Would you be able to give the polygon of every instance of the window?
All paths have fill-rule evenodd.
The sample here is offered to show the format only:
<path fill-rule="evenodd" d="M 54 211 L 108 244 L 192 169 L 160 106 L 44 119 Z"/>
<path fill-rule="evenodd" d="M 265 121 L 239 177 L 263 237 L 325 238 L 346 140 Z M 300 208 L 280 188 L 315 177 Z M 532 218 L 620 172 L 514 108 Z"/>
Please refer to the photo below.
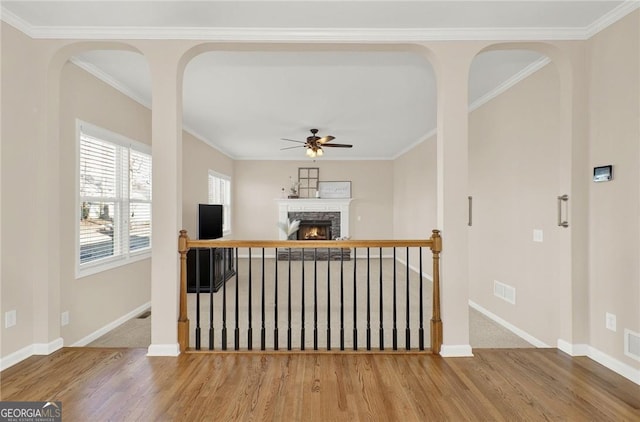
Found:
<path fill-rule="evenodd" d="M 223 234 L 226 235 L 230 234 L 231 230 L 231 177 L 217 173 L 213 171 L 209 170 L 208 181 L 208 202 L 211 204 L 219 204 L 223 205 Z"/>
<path fill-rule="evenodd" d="M 152 161 L 149 147 L 145 145 L 79 120 L 77 125 L 78 151 L 78 198 L 77 275 L 84 276 L 150 256 L 151 248 L 151 182 Z"/>

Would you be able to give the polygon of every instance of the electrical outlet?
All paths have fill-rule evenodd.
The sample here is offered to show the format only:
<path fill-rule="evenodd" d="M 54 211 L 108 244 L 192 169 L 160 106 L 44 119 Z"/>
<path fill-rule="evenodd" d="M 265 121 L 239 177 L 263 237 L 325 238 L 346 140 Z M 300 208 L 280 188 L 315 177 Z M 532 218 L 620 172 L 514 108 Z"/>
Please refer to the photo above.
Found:
<path fill-rule="evenodd" d="M 539 229 L 534 229 L 533 232 L 533 241 L 536 242 L 543 242 L 543 230 Z"/>
<path fill-rule="evenodd" d="M 69 313 L 70 312 L 66 311 L 61 314 L 61 326 L 65 326 L 69 324 Z"/>
<path fill-rule="evenodd" d="M 607 312 L 606 315 L 606 328 L 612 331 L 616 332 L 616 315 Z"/>
<path fill-rule="evenodd" d="M 17 323 L 17 315 L 16 310 L 10 310 L 12 311 L 7 311 L 5 314 L 5 328 L 9 328 L 15 326 Z"/>

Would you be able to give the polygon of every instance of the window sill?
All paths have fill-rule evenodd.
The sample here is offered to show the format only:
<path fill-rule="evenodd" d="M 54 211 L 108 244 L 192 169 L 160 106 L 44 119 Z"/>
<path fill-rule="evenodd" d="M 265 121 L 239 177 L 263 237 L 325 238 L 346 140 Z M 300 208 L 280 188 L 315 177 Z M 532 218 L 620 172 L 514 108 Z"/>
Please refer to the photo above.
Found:
<path fill-rule="evenodd" d="M 141 252 L 132 254 L 127 258 L 115 258 L 107 260 L 103 262 L 92 264 L 88 264 L 80 268 L 76 268 L 76 279 L 80 279 L 89 276 L 120 267 L 140 261 L 151 258 L 151 251 Z"/>

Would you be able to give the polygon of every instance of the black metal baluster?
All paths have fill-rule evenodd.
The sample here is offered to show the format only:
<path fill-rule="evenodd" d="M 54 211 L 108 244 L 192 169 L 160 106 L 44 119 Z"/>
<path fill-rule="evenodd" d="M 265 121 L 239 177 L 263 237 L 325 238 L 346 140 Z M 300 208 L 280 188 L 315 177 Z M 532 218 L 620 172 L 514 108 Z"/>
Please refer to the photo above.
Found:
<path fill-rule="evenodd" d="M 345 349 L 344 312 L 344 253 L 344 249 L 341 249 L 340 264 L 340 350 L 344 351 Z"/>
<path fill-rule="evenodd" d="M 195 248 L 196 272 L 195 270 L 196 298 L 196 321 L 195 338 L 195 346 L 196 350 L 201 350 L 201 343 L 200 310 L 200 250 Z"/>
<path fill-rule="evenodd" d="M 223 305 L 222 328 L 222 341 L 221 345 L 223 350 L 227 350 L 227 331 L 226 320 L 227 314 L 226 291 L 226 280 L 223 284 Z M 226 269 L 228 264 L 227 263 L 227 254 L 224 250 L 223 257 L 223 274 Z M 236 272 L 239 270 L 236 266 Z"/>
<path fill-rule="evenodd" d="M 366 347 L 368 351 L 371 350 L 371 325 L 370 320 L 371 314 L 370 291 L 370 249 L 371 248 L 367 247 L 367 310 L 366 333 Z"/>
<path fill-rule="evenodd" d="M 317 285 L 317 248 L 314 248 L 314 331 L 313 335 L 314 339 L 314 350 L 318 350 L 318 299 L 317 292 L 318 294 Z"/>
<path fill-rule="evenodd" d="M 292 351 L 292 333 L 291 322 L 292 318 L 291 297 L 291 252 L 292 254 L 291 248 L 288 248 L 289 252 L 288 257 L 288 320 L 287 349 Z"/>
<path fill-rule="evenodd" d="M 278 324 L 278 263 L 279 265 L 278 256 L 278 250 L 279 249 L 275 248 L 275 280 L 274 313 L 274 350 L 279 350 L 279 343 L 278 339 L 279 335 Z"/>
<path fill-rule="evenodd" d="M 209 307 L 209 350 L 214 350 L 214 346 L 213 309 L 214 311 L 213 304 L 214 299 L 213 296 L 213 289 L 216 271 L 215 249 L 210 249 L 210 255 L 209 253 L 210 260 L 209 289 L 209 300 L 210 298 Z"/>
<path fill-rule="evenodd" d="M 331 252 L 331 248 L 328 248 L 327 253 L 327 350 L 331 350 L 331 281 L 330 272 Z"/>
<path fill-rule="evenodd" d="M 234 342 L 234 348 L 236 351 L 239 350 L 240 331 L 239 330 L 239 277 L 238 248 L 234 248 L 235 256 L 236 269 L 236 273 L 235 280 L 236 278 L 235 294 L 235 319 Z"/>
<path fill-rule="evenodd" d="M 379 320 L 380 318 L 379 329 L 380 333 L 379 334 L 379 349 L 384 351 L 384 342 L 383 309 L 384 311 L 383 304 L 383 263 L 382 256 L 383 258 L 382 246 L 379 249 L 379 289 L 380 315 Z"/>
<path fill-rule="evenodd" d="M 419 350 L 424 351 L 424 329 L 423 322 L 424 318 L 423 311 L 423 280 L 422 273 L 423 275 L 422 251 L 422 247 L 419 247 L 419 273 L 420 281 L 419 290 L 420 288 L 419 297 L 420 295 L 419 310 L 420 318 L 419 325 Z"/>
<path fill-rule="evenodd" d="M 302 252 L 302 259 L 301 287 L 301 350 L 305 350 L 305 250 L 303 247 Z"/>
<path fill-rule="evenodd" d="M 354 315 L 353 322 L 353 350 L 357 350 L 357 281 L 357 261 L 356 248 L 354 248 L 354 263 L 353 268 L 354 266 L 353 275 L 353 299 L 354 303 L 353 314 Z"/>
<path fill-rule="evenodd" d="M 392 344 L 393 350 L 397 350 L 397 304 L 396 283 L 397 279 L 396 270 L 396 249 L 394 246 L 393 251 L 393 319 L 392 340 Z"/>
<path fill-rule="evenodd" d="M 265 248 L 262 248 L 262 256 L 261 267 L 262 271 L 261 280 L 262 287 L 261 294 L 261 307 L 262 311 L 261 316 L 261 350 L 265 350 L 266 346 L 265 341 L 266 343 L 266 333 L 265 320 L 266 316 L 265 311 Z M 276 264 L 277 266 L 277 259 Z"/>
<path fill-rule="evenodd" d="M 406 350 L 410 350 L 410 279 L 409 274 L 410 276 L 409 261 L 409 247 L 406 247 Z"/>
<path fill-rule="evenodd" d="M 253 335 L 252 330 L 252 273 L 252 249 L 248 247 L 248 266 L 249 264 L 248 273 L 248 332 L 247 337 L 248 335 L 247 341 L 248 339 L 247 346 L 248 350 L 252 350 L 252 339 Z"/>

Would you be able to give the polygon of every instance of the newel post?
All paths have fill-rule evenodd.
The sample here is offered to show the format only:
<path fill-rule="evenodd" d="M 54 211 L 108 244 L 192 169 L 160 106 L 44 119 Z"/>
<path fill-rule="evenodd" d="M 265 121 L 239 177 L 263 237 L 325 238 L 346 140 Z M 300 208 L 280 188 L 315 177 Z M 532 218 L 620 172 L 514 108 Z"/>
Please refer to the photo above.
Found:
<path fill-rule="evenodd" d="M 442 249 L 442 241 L 439 230 L 433 230 L 431 238 L 432 242 L 433 270 L 433 312 L 431 322 L 431 349 L 433 353 L 439 354 L 441 348 L 443 336 L 443 330 L 441 318 L 440 303 L 440 274 L 439 265 L 440 253 Z"/>
<path fill-rule="evenodd" d="M 189 320 L 187 316 L 187 266 L 186 268 L 187 253 L 189 249 L 188 245 L 189 238 L 185 229 L 180 231 L 178 246 L 178 251 L 180 255 L 180 293 L 178 329 L 178 340 L 181 354 L 188 348 L 189 338 Z"/>

